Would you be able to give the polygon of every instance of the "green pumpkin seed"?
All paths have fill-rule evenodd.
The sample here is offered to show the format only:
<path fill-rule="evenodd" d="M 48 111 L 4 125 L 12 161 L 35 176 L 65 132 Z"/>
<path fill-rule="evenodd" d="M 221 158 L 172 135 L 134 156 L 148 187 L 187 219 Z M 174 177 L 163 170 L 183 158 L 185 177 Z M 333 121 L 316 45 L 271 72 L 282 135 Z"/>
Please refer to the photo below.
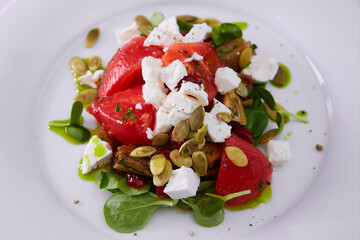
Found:
<path fill-rule="evenodd" d="M 205 114 L 205 110 L 203 106 L 201 105 L 194 110 L 189 119 L 189 124 L 190 130 L 196 132 L 202 125 L 204 120 Z"/>
<path fill-rule="evenodd" d="M 144 27 L 140 26 L 141 27 L 138 27 L 139 32 L 140 30 L 141 35 L 145 36 L 146 37 L 150 36 L 148 35 L 150 34 L 148 29 Z"/>
<path fill-rule="evenodd" d="M 209 26 L 212 27 L 216 26 L 220 26 L 221 24 L 222 23 L 218 20 L 217 19 L 208 17 L 209 18 L 203 18 L 198 20 L 199 23 L 205 23 Z"/>
<path fill-rule="evenodd" d="M 189 130 L 188 137 L 187 135 L 186 139 L 190 139 L 194 137 L 196 134 L 196 132 Z"/>
<path fill-rule="evenodd" d="M 278 86 L 282 86 L 285 85 L 286 81 L 286 73 L 282 66 L 280 65 L 276 74 L 272 82 L 273 83 Z"/>
<path fill-rule="evenodd" d="M 227 156 L 231 162 L 235 165 L 239 167 L 243 167 L 247 165 L 248 164 L 248 160 L 247 157 L 244 152 L 240 149 L 236 147 L 231 146 L 225 148 L 225 153 L 226 151 Z"/>
<path fill-rule="evenodd" d="M 189 131 L 189 123 L 187 119 L 180 121 L 174 128 L 172 134 L 172 136 L 173 140 L 179 142 L 185 140 L 188 135 Z"/>
<path fill-rule="evenodd" d="M 101 62 L 102 62 L 100 57 L 98 56 L 91 56 L 89 59 L 88 63 L 88 67 L 90 71 L 94 72 L 95 71 L 101 66 Z"/>
<path fill-rule="evenodd" d="M 218 118 L 223 121 L 227 123 L 231 122 L 232 121 L 232 117 L 231 114 L 230 114 L 226 112 L 220 112 L 216 114 L 217 118 Z"/>
<path fill-rule="evenodd" d="M 201 142 L 198 144 L 197 145 L 198 150 L 202 149 L 205 145 L 206 144 L 206 140 L 204 137 Z"/>
<path fill-rule="evenodd" d="M 240 69 L 243 69 L 248 66 L 251 60 L 252 56 L 252 51 L 251 47 L 250 47 L 243 49 L 241 52 L 239 59 L 239 65 Z"/>
<path fill-rule="evenodd" d="M 92 29 L 87 35 L 85 43 L 85 46 L 88 48 L 93 46 L 97 41 L 100 35 L 100 30 L 97 26 L 97 28 Z"/>
<path fill-rule="evenodd" d="M 259 141 L 259 144 L 264 144 L 271 140 L 274 137 L 278 134 L 278 130 L 280 129 L 271 129 L 262 136 L 261 137 Z"/>
<path fill-rule="evenodd" d="M 77 57 L 74 57 L 70 60 L 69 64 L 71 72 L 75 75 L 83 75 L 87 73 L 88 68 L 86 64 L 81 58 Z"/>
<path fill-rule="evenodd" d="M 169 135 L 166 133 L 161 133 L 157 134 L 153 137 L 152 142 L 152 146 L 163 146 L 167 144 L 169 140 Z"/>
<path fill-rule="evenodd" d="M 160 174 L 164 171 L 166 163 L 166 158 L 165 156 L 161 154 L 159 154 L 152 156 L 152 158 L 150 160 L 150 170 L 154 177 L 155 176 Z"/>
<path fill-rule="evenodd" d="M 197 145 L 196 147 L 195 140 L 193 139 L 191 139 L 189 140 L 184 143 L 183 144 L 180 148 L 179 150 L 180 154 L 180 156 L 185 157 L 190 156 L 193 152 L 197 150 Z"/>
<path fill-rule="evenodd" d="M 181 166 L 190 167 L 192 166 L 192 158 L 190 157 L 181 157 L 180 154 L 179 150 L 172 150 L 170 154 L 170 158 L 173 164 L 177 166 L 178 167 L 183 167 Z"/>
<path fill-rule="evenodd" d="M 153 176 L 153 182 L 155 186 L 164 186 L 169 180 L 172 174 L 172 165 L 170 161 L 168 160 L 166 160 L 165 167 L 163 171 L 158 175 Z"/>
<path fill-rule="evenodd" d="M 192 23 L 196 22 L 198 19 L 197 17 L 189 15 L 180 15 L 175 17 L 177 18 L 177 19 L 185 22 Z"/>
<path fill-rule="evenodd" d="M 208 127 L 207 123 L 206 125 L 203 125 L 197 132 L 195 136 L 195 144 L 201 144 L 205 138 L 205 137 L 207 133 Z"/>
<path fill-rule="evenodd" d="M 130 154 L 131 157 L 147 157 L 152 155 L 158 151 L 154 148 L 149 146 L 143 146 L 139 147 L 133 150 Z"/>
<path fill-rule="evenodd" d="M 276 122 L 276 111 L 275 111 L 271 109 L 270 108 L 266 103 L 263 104 L 265 111 L 266 111 L 268 115 L 271 120 Z M 276 105 L 276 109 L 283 110 L 285 110 L 285 108 L 279 104 L 277 102 Z M 286 123 L 290 120 L 288 115 L 282 115 L 284 119 L 284 123 Z"/>
<path fill-rule="evenodd" d="M 194 170 L 199 176 L 203 176 L 206 175 L 208 167 L 208 164 L 206 156 L 202 151 L 197 151 L 192 154 L 192 156 L 193 166 L 192 166 Z"/>
<path fill-rule="evenodd" d="M 149 19 L 142 15 L 138 15 L 135 19 L 135 21 L 140 27 L 144 27 L 145 29 L 152 30 L 153 28 L 153 27 L 150 21 L 149 20 Z"/>
<path fill-rule="evenodd" d="M 98 94 L 98 90 L 96 89 L 88 89 L 83 91 L 78 94 L 75 100 L 78 101 L 82 102 L 84 104 L 89 104 L 96 99 L 96 98 Z"/>
<path fill-rule="evenodd" d="M 242 83 L 240 83 L 238 87 L 235 90 L 236 93 L 241 97 L 245 98 L 249 96 L 249 91 L 247 87 Z"/>

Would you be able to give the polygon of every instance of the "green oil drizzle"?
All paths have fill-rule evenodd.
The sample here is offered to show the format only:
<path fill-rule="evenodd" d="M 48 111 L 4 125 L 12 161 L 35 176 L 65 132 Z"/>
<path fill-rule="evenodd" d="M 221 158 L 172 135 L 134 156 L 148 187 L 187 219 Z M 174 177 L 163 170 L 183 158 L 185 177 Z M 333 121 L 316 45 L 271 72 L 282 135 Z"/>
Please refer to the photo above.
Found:
<path fill-rule="evenodd" d="M 294 92 L 295 97 L 296 96 L 298 95 L 298 91 L 296 89 Z"/>
<path fill-rule="evenodd" d="M 307 111 L 303 110 L 301 110 L 299 111 L 295 114 L 301 117 L 307 117 L 308 115 Z"/>
<path fill-rule="evenodd" d="M 282 63 L 279 63 L 279 66 L 283 68 L 284 71 L 286 76 L 285 83 L 284 85 L 280 86 L 279 86 L 275 84 L 274 84 L 273 80 L 270 80 L 271 85 L 273 85 L 275 87 L 280 88 L 284 88 L 288 86 L 290 84 L 291 80 L 291 75 L 290 71 L 288 67 Z"/>
<path fill-rule="evenodd" d="M 248 209 L 254 209 L 260 205 L 262 203 L 266 203 L 270 201 L 272 197 L 272 195 L 271 186 L 267 186 L 259 197 L 247 203 L 240 206 L 233 206 L 225 205 L 224 207 L 229 210 L 232 211 L 240 211 Z"/>
<path fill-rule="evenodd" d="M 65 128 L 55 127 L 49 127 L 49 131 L 50 130 L 55 133 L 59 135 L 64 138 L 64 139 L 70 143 L 77 145 L 83 144 L 83 143 L 74 138 L 65 131 Z"/>
<path fill-rule="evenodd" d="M 286 137 L 284 137 L 284 140 L 286 140 L 292 135 L 292 131 L 288 132 Z"/>

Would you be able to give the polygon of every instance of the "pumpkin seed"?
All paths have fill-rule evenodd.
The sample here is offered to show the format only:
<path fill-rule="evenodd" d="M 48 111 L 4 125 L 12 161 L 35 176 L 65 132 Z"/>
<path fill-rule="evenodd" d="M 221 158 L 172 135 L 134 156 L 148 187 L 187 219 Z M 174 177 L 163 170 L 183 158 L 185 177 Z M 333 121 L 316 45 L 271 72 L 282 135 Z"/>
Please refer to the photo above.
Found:
<path fill-rule="evenodd" d="M 241 125 L 246 126 L 246 117 L 243 105 L 242 105 L 240 97 L 235 93 L 235 90 L 232 90 L 224 95 L 223 102 L 223 104 L 231 110 L 234 115 L 232 121 L 238 122 Z"/>
<path fill-rule="evenodd" d="M 217 118 L 218 118 L 223 121 L 227 123 L 231 122 L 232 121 L 232 117 L 229 113 L 225 112 L 220 112 L 216 114 Z"/>
<path fill-rule="evenodd" d="M 282 66 L 279 66 L 278 70 L 272 82 L 273 83 L 278 86 L 282 86 L 285 85 L 286 81 L 286 73 Z"/>
<path fill-rule="evenodd" d="M 240 83 L 238 87 L 235 90 L 236 93 L 241 97 L 245 98 L 249 96 L 249 91 L 247 87 L 242 83 Z"/>
<path fill-rule="evenodd" d="M 96 98 L 98 94 L 98 90 L 96 89 L 88 89 L 83 91 L 78 94 L 75 100 L 78 101 L 82 102 L 84 104 L 89 104 Z"/>
<path fill-rule="evenodd" d="M 259 141 L 259 144 L 264 144 L 271 140 L 274 137 L 278 134 L 278 129 L 271 129 L 262 136 L 261 137 Z"/>
<path fill-rule="evenodd" d="M 194 137 L 196 134 L 196 132 L 189 130 L 188 137 L 187 135 L 186 139 L 190 139 Z"/>
<path fill-rule="evenodd" d="M 268 115 L 271 120 L 276 122 L 276 111 L 275 111 L 271 109 L 270 108 L 265 102 L 264 104 L 263 103 L 264 107 L 264 108 Z M 276 103 L 276 109 L 283 110 L 284 110 L 286 109 L 282 106 L 280 104 Z M 290 120 L 288 115 L 284 115 L 283 113 L 284 122 L 286 123 Z"/>
<path fill-rule="evenodd" d="M 157 134 L 153 137 L 152 142 L 152 146 L 163 146 L 167 144 L 169 140 L 169 135 L 166 133 L 161 133 Z"/>
<path fill-rule="evenodd" d="M 166 158 L 165 156 L 161 154 L 159 154 L 152 156 L 152 158 L 150 160 L 150 170 L 154 177 L 155 176 L 160 174 L 164 171 L 166 163 Z"/>
<path fill-rule="evenodd" d="M 70 61 L 69 63 L 71 72 L 75 75 L 82 75 L 86 74 L 86 73 L 88 69 L 86 64 L 81 58 L 77 57 L 73 57 Z"/>
<path fill-rule="evenodd" d="M 185 157 L 190 156 L 196 149 L 197 151 L 197 147 L 195 143 L 195 141 L 193 138 L 189 140 L 184 143 L 183 144 L 180 148 L 179 150 L 180 154 L 180 156 Z"/>
<path fill-rule="evenodd" d="M 190 23 L 193 23 L 198 20 L 198 18 L 194 16 L 188 15 L 178 15 L 180 16 L 176 16 L 177 20 L 179 20 Z"/>
<path fill-rule="evenodd" d="M 144 27 L 145 29 L 152 30 L 153 28 L 153 27 L 150 21 L 149 20 L 149 19 L 142 15 L 138 15 L 135 19 L 136 22 L 140 27 Z"/>
<path fill-rule="evenodd" d="M 199 176 L 203 176 L 206 175 L 208 167 L 208 164 L 206 156 L 202 151 L 197 151 L 192 154 L 192 156 L 193 166 L 192 166 L 194 170 Z"/>
<path fill-rule="evenodd" d="M 163 171 L 163 172 L 158 175 L 153 176 L 153 182 L 155 186 L 162 186 L 166 184 L 170 178 L 172 174 L 172 165 L 170 161 L 168 160 L 166 160 L 165 167 Z"/>
<path fill-rule="evenodd" d="M 247 165 L 248 164 L 248 160 L 247 157 L 244 152 L 240 149 L 236 147 L 231 146 L 225 148 L 225 153 L 226 151 L 227 156 L 231 162 L 235 165 L 239 167 L 243 167 Z"/>
<path fill-rule="evenodd" d="M 100 67 L 101 63 L 101 58 L 98 56 L 91 56 L 89 59 L 88 63 L 88 67 L 90 71 L 94 72 L 95 71 Z"/>
<path fill-rule="evenodd" d="M 179 142 L 185 140 L 188 135 L 189 131 L 189 123 L 187 119 L 180 121 L 174 128 L 172 134 L 172 136 L 173 140 Z"/>
<path fill-rule="evenodd" d="M 141 35 L 145 36 L 145 37 L 149 36 L 150 33 L 149 32 L 147 28 L 143 27 L 139 26 L 141 27 L 138 27 L 139 32 L 140 30 Z"/>
<path fill-rule="evenodd" d="M 240 69 L 244 69 L 247 65 L 248 66 L 251 60 L 252 56 L 252 51 L 251 47 L 248 47 L 243 50 L 242 51 L 240 55 L 239 61 L 239 65 Z"/>
<path fill-rule="evenodd" d="M 180 156 L 180 154 L 179 150 L 172 150 L 170 154 L 170 158 L 173 164 L 177 166 L 178 167 L 183 167 L 181 166 L 190 167 L 192 166 L 192 158 L 190 157 L 184 157 Z"/>
<path fill-rule="evenodd" d="M 206 140 L 204 137 L 201 142 L 198 144 L 197 143 L 197 148 L 200 150 L 201 149 L 205 146 L 206 142 Z"/>
<path fill-rule="evenodd" d="M 195 136 L 195 144 L 199 144 L 202 143 L 205 138 L 208 128 L 208 127 L 207 123 L 206 125 L 203 125 L 197 132 Z"/>
<path fill-rule="evenodd" d="M 97 41 L 100 35 L 100 30 L 97 26 L 97 28 L 92 29 L 87 35 L 85 43 L 85 46 L 88 48 L 93 46 Z"/>
<path fill-rule="evenodd" d="M 214 18 L 206 17 L 208 18 L 203 18 L 196 21 L 200 23 L 205 23 L 211 27 L 218 26 L 222 23 L 218 20 Z"/>
<path fill-rule="evenodd" d="M 205 110 L 203 106 L 201 105 L 195 109 L 191 115 L 189 119 L 189 126 L 191 131 L 196 131 L 200 128 L 203 123 L 205 115 Z"/>
<path fill-rule="evenodd" d="M 154 148 L 149 146 L 143 146 L 139 147 L 133 150 L 130 154 L 131 157 L 147 157 L 152 155 L 158 151 Z"/>

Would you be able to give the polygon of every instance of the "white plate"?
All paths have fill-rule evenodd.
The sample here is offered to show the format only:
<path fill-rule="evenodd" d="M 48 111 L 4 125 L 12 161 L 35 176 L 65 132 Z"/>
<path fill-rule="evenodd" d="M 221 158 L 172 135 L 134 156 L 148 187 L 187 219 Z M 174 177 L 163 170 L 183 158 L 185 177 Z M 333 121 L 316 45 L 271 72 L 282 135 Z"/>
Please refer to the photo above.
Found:
<path fill-rule="evenodd" d="M 258 55 L 273 56 L 290 68 L 293 78 L 288 88 L 281 90 L 270 88 L 278 102 L 293 112 L 303 109 L 308 110 L 310 123 L 306 125 L 293 121 L 287 125 L 283 137 L 291 132 L 289 139 L 293 156 L 291 163 L 275 169 L 273 176 L 273 198 L 270 203 L 261 205 L 257 209 L 231 213 L 226 211 L 225 221 L 220 226 L 208 229 L 198 226 L 193 220 L 191 215 L 170 209 L 162 209 L 156 212 L 146 227 L 138 232 L 137 239 L 237 239 L 241 237 L 248 239 L 301 239 L 357 239 L 359 235 L 359 122 L 359 4 L 352 1 L 302 1 L 297 2 L 279 1 L 274 5 L 265 0 L 255 2 L 229 1 L 221 4 L 217 1 L 180 2 L 140 1 L 125 4 L 115 0 L 109 0 L 100 4 L 97 0 L 61 1 L 30 0 L 13 2 L 0 16 L 0 77 L 2 93 L 0 98 L 3 133 L 0 146 L 2 163 L 0 175 L 3 192 L 0 199 L 0 239 L 7 239 L 120 239 L 126 239 L 133 236 L 115 232 L 105 225 L 102 213 L 103 205 L 109 193 L 98 189 L 94 184 L 80 180 L 77 175 L 77 165 L 84 147 L 71 145 L 47 129 L 47 121 L 67 118 L 75 92 L 67 64 L 72 56 L 88 57 L 95 54 L 101 56 L 106 63 L 117 49 L 113 33 L 114 28 L 128 26 L 137 14 L 149 16 L 155 11 L 164 12 L 167 17 L 177 14 L 190 14 L 216 17 L 224 21 L 247 21 L 250 27 L 244 31 L 244 38 L 258 44 Z M 85 49 L 83 42 L 86 34 L 93 26 L 99 26 L 102 32 L 98 43 L 93 48 Z M 317 143 L 324 145 L 324 152 L 317 152 L 314 148 Z M 190 238 L 189 231 L 195 231 L 195 236 Z M 74 205 L 74 199 L 79 199 L 81 203 Z"/>

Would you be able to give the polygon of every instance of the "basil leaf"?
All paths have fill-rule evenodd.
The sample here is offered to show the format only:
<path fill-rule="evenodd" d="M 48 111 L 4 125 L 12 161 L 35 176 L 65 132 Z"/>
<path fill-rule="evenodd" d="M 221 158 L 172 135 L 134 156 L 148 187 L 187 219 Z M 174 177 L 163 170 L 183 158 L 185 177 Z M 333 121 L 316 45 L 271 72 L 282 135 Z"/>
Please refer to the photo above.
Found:
<path fill-rule="evenodd" d="M 71 119 L 71 124 L 76 124 L 81 116 L 83 110 L 83 106 L 82 102 L 78 101 L 75 101 L 72 106 L 71 114 L 70 121 Z"/>
<path fill-rule="evenodd" d="M 179 28 L 181 34 L 187 33 L 192 29 L 193 25 L 178 19 L 177 18 L 177 23 L 179 27 Z"/>
<path fill-rule="evenodd" d="M 249 25 L 245 22 L 233 22 L 233 24 L 237 25 L 242 31 L 246 29 L 248 26 Z"/>
<path fill-rule="evenodd" d="M 157 26 L 164 20 L 164 14 L 160 12 L 154 12 L 151 17 L 150 20 L 150 24 L 151 22 L 152 26 L 156 27 Z"/>
<path fill-rule="evenodd" d="M 270 92 L 264 88 L 258 88 L 257 91 L 260 96 L 269 107 L 270 109 L 275 111 L 276 109 L 276 104 L 274 99 Z"/>
<path fill-rule="evenodd" d="M 269 119 L 267 114 L 263 106 L 258 107 L 246 108 L 244 110 L 245 112 L 247 123 L 246 127 L 248 128 L 255 138 L 261 136 L 263 132 L 266 128 L 268 124 Z"/>
<path fill-rule="evenodd" d="M 66 133 L 67 133 L 76 139 L 81 142 L 85 142 L 89 140 L 91 136 L 91 135 L 90 131 L 82 126 L 78 125 L 71 125 L 65 128 Z"/>
<path fill-rule="evenodd" d="M 279 134 L 283 131 L 285 123 L 284 120 L 283 115 L 278 112 L 276 112 L 276 121 L 278 128 L 278 134 Z"/>
<path fill-rule="evenodd" d="M 66 119 L 68 120 L 58 120 L 50 121 L 48 125 L 50 127 L 66 127 L 70 125 L 71 124 L 70 119 Z"/>
<path fill-rule="evenodd" d="M 133 196 L 124 194 L 120 192 L 118 192 L 111 195 L 107 200 L 104 206 L 104 215 L 106 223 L 114 230 L 123 233 L 129 233 L 134 232 L 144 227 L 148 222 L 157 208 L 162 207 L 175 206 L 178 200 L 166 199 L 162 199 L 158 198 L 155 194 L 149 192 L 139 195 Z"/>

